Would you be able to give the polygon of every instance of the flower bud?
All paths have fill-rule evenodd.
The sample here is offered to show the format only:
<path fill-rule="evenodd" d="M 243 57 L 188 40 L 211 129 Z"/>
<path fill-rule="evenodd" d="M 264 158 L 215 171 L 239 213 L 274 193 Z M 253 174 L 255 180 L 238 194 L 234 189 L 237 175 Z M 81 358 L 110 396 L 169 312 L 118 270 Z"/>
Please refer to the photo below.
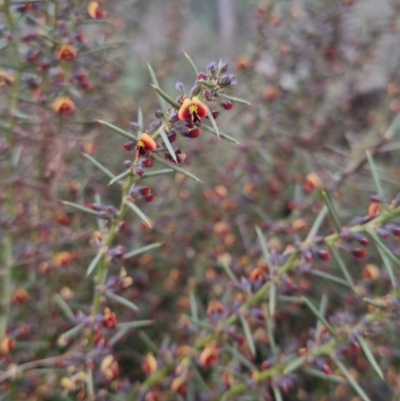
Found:
<path fill-rule="evenodd" d="M 136 145 L 134 141 L 127 141 L 123 146 L 126 152 L 127 151 L 132 151 L 135 147 Z"/>
<path fill-rule="evenodd" d="M 139 189 L 140 194 L 143 196 L 149 196 L 151 193 L 151 188 L 149 187 L 143 187 Z"/>
<path fill-rule="evenodd" d="M 206 68 L 207 73 L 211 73 L 209 74 L 213 75 L 217 72 L 218 68 L 217 63 L 213 62 L 211 62 L 211 64 L 210 62 Z"/>
<path fill-rule="evenodd" d="M 192 87 L 191 92 L 191 97 L 194 97 L 199 95 L 201 91 L 201 86 L 197 84 L 196 84 Z"/>
<path fill-rule="evenodd" d="M 134 172 L 137 176 L 142 177 L 144 173 L 143 168 L 140 166 L 135 166 Z"/>
<path fill-rule="evenodd" d="M 211 101 L 212 100 L 212 96 L 211 91 L 207 89 L 208 90 L 204 90 L 202 94 L 204 99 L 208 101 Z"/>
<path fill-rule="evenodd" d="M 219 78 L 218 82 L 220 85 L 225 86 L 229 85 L 231 81 L 231 79 L 229 75 L 223 75 Z"/>
<path fill-rule="evenodd" d="M 329 251 L 325 249 L 322 248 L 318 248 L 315 253 L 320 259 L 325 261 L 329 261 L 332 257 Z"/>
<path fill-rule="evenodd" d="M 212 112 L 211 110 L 212 117 L 213 115 L 214 120 L 218 118 L 219 114 L 219 111 L 215 110 L 213 110 Z"/>
<path fill-rule="evenodd" d="M 184 89 L 185 91 L 183 83 L 178 81 L 178 82 L 175 83 L 175 88 L 177 91 L 178 92 L 182 94 L 184 94 Z"/>
<path fill-rule="evenodd" d="M 171 133 L 167 135 L 168 138 L 170 142 L 171 143 L 175 142 L 177 138 L 177 134 L 175 132 L 171 132 Z"/>
<path fill-rule="evenodd" d="M 226 99 L 222 99 L 220 104 L 223 109 L 227 110 L 231 110 L 233 106 L 233 103 L 230 101 Z"/>
<path fill-rule="evenodd" d="M 146 158 L 142 158 L 141 161 L 141 165 L 146 168 L 149 168 L 153 166 L 153 162 L 152 159 Z"/>
<path fill-rule="evenodd" d="M 156 120 L 158 121 L 154 121 L 150 123 L 149 127 L 149 131 L 154 131 L 161 127 L 162 123 L 162 121 L 160 120 Z"/>
<path fill-rule="evenodd" d="M 132 161 L 128 160 L 126 160 L 123 162 L 123 166 L 128 169 L 129 168 L 132 166 Z"/>
<path fill-rule="evenodd" d="M 164 118 L 164 114 L 163 114 L 162 110 L 157 109 L 154 113 L 155 117 L 159 119 Z"/>
<path fill-rule="evenodd" d="M 130 128 L 135 131 L 139 131 L 141 129 L 139 124 L 136 122 L 131 122 L 130 124 Z"/>
<path fill-rule="evenodd" d="M 369 240 L 363 235 L 359 233 L 356 233 L 355 235 L 354 233 L 354 237 L 360 244 L 364 246 L 368 246 L 369 244 Z"/>
<path fill-rule="evenodd" d="M 226 73 L 228 69 L 229 65 L 228 67 L 228 62 L 227 64 L 226 62 L 222 64 L 220 68 L 220 73 Z"/>
<path fill-rule="evenodd" d="M 213 366 L 217 361 L 218 357 L 218 353 L 215 347 L 215 346 L 210 345 L 212 346 L 207 346 L 202 352 L 200 355 L 199 360 L 200 366 L 203 368 L 209 368 Z"/>
<path fill-rule="evenodd" d="M 364 258 L 367 254 L 367 253 L 364 249 L 360 248 L 354 248 L 350 251 L 353 256 L 358 259 Z"/>
<path fill-rule="evenodd" d="M 146 195 L 145 200 L 148 204 L 149 203 L 153 202 L 155 198 L 155 195 L 153 194 L 151 194 L 147 196 Z"/>
<path fill-rule="evenodd" d="M 102 321 L 102 325 L 108 329 L 112 329 L 116 327 L 117 327 L 118 324 L 115 313 L 111 311 L 111 309 L 107 307 L 104 310 L 103 318 Z"/>

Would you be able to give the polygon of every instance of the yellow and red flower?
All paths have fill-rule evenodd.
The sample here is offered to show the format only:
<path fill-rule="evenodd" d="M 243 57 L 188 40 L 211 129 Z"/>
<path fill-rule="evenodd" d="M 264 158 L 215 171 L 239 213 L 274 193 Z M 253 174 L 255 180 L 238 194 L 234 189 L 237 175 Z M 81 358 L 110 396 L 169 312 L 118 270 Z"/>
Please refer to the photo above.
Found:
<path fill-rule="evenodd" d="M 142 133 L 138 142 L 137 143 L 137 148 L 139 155 L 143 156 L 145 154 L 149 151 L 153 151 L 156 150 L 157 146 L 156 142 L 154 140 L 150 135 L 146 133 Z"/>
<path fill-rule="evenodd" d="M 57 98 L 52 104 L 52 107 L 53 111 L 59 114 L 66 115 L 73 113 L 75 109 L 75 105 L 74 104 L 69 98 L 65 97 L 59 97 L 61 98 Z"/>
<path fill-rule="evenodd" d="M 56 53 L 56 55 L 57 59 L 65 61 L 70 61 L 77 57 L 77 51 L 72 45 L 66 44 L 62 44 L 58 49 Z"/>
<path fill-rule="evenodd" d="M 205 118 L 208 114 L 209 110 L 207 106 L 200 101 L 198 97 L 194 97 L 191 99 L 185 99 L 180 108 L 178 113 L 178 117 L 180 121 L 187 122 L 189 121 L 193 123 L 200 123 L 202 118 Z"/>
<path fill-rule="evenodd" d="M 209 368 L 211 367 L 217 362 L 218 358 L 218 352 L 215 346 L 211 345 L 212 346 L 207 346 L 202 352 L 200 355 L 199 360 L 200 366 L 203 368 Z"/>
<path fill-rule="evenodd" d="M 109 308 L 107 306 L 104 310 L 104 313 L 102 321 L 102 325 L 107 328 L 109 329 L 113 329 L 117 327 L 118 323 L 115 313 Z"/>
<path fill-rule="evenodd" d="M 106 17 L 106 12 L 102 10 L 101 10 L 99 2 L 95 1 L 91 1 L 88 5 L 87 10 L 90 17 L 94 19 L 102 19 Z"/>

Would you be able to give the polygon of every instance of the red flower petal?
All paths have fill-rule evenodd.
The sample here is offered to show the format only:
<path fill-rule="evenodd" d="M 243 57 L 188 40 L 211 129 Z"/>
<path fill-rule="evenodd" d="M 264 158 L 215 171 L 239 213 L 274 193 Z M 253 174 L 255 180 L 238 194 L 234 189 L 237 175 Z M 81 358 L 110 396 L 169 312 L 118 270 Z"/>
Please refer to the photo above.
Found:
<path fill-rule="evenodd" d="M 183 121 L 187 121 L 191 120 L 191 115 L 189 109 L 189 108 L 192 103 L 193 102 L 189 99 L 185 99 L 182 105 L 179 110 L 178 115 L 179 120 Z"/>

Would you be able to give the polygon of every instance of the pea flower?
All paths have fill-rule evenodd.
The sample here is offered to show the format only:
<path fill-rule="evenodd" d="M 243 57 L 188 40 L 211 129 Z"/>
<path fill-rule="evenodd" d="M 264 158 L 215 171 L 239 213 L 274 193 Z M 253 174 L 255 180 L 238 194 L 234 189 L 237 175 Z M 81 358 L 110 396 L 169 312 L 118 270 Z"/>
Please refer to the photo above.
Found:
<path fill-rule="evenodd" d="M 56 55 L 57 59 L 65 61 L 70 61 L 74 59 L 77 55 L 77 52 L 75 48 L 71 45 L 67 44 L 62 44 L 57 51 Z"/>
<path fill-rule="evenodd" d="M 194 97 L 191 99 L 185 99 L 183 103 L 178 112 L 178 117 L 180 121 L 188 122 L 189 121 L 193 123 L 201 123 L 201 119 L 208 115 L 208 107 L 200 101 L 198 97 Z"/>
<path fill-rule="evenodd" d="M 59 114 L 66 115 L 70 114 L 75 110 L 75 106 L 74 104 L 69 98 L 65 97 L 60 97 L 56 99 L 53 101 L 52 106 L 53 111 Z"/>
<path fill-rule="evenodd" d="M 157 147 L 157 145 L 153 138 L 148 134 L 146 133 L 142 133 L 138 142 L 137 143 L 137 149 L 140 156 L 146 155 L 145 154 L 149 151 L 154 151 Z"/>

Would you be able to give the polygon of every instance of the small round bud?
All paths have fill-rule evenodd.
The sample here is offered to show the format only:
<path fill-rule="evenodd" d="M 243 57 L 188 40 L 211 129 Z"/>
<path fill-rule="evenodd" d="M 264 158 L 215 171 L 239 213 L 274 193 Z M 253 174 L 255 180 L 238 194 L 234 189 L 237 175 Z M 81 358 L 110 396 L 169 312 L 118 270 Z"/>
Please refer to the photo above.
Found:
<path fill-rule="evenodd" d="M 215 74 L 216 73 L 218 68 L 216 63 L 214 62 L 210 62 L 212 63 L 209 63 L 206 69 L 207 73 Z"/>
<path fill-rule="evenodd" d="M 145 200 L 148 204 L 149 203 L 153 202 L 155 198 L 154 194 L 151 194 L 147 196 L 146 195 Z"/>
<path fill-rule="evenodd" d="M 171 143 L 175 142 L 177 138 L 177 134 L 174 132 L 171 133 L 167 135 L 167 136 L 170 142 Z"/>
<path fill-rule="evenodd" d="M 149 187 L 143 187 L 139 189 L 139 193 L 140 192 L 142 196 L 149 196 L 151 193 L 151 188 Z"/>
<path fill-rule="evenodd" d="M 126 152 L 127 151 L 132 151 L 136 146 L 135 142 L 131 141 L 127 141 L 123 146 Z"/>
<path fill-rule="evenodd" d="M 230 76 L 228 75 L 223 75 L 219 78 L 218 83 L 221 85 L 226 86 L 230 84 L 231 80 Z"/>
<path fill-rule="evenodd" d="M 149 126 L 149 131 L 154 131 L 161 127 L 162 123 L 162 121 L 161 120 L 157 120 L 152 122 L 151 122 Z"/>
<path fill-rule="evenodd" d="M 149 168 L 153 166 L 153 161 L 150 159 L 146 158 L 142 158 L 141 161 L 142 166 L 146 168 Z"/>
<path fill-rule="evenodd" d="M 175 88 L 177 91 L 178 92 L 182 94 L 184 93 L 184 87 L 183 83 L 178 81 L 177 83 L 176 81 Z"/>
<path fill-rule="evenodd" d="M 330 252 L 325 249 L 321 248 L 320 248 L 316 250 L 317 257 L 318 256 L 321 260 L 328 261 L 332 258 Z"/>
<path fill-rule="evenodd" d="M 211 90 L 206 89 L 208 90 L 204 90 L 202 94 L 204 99 L 208 101 L 211 101 L 212 99 L 212 95 L 210 91 Z"/>
<path fill-rule="evenodd" d="M 130 128 L 135 131 L 137 131 L 141 130 L 141 129 L 140 125 L 136 122 L 131 122 L 130 124 Z"/>
<path fill-rule="evenodd" d="M 126 160 L 123 162 L 123 166 L 128 169 L 129 168 L 131 167 L 132 163 L 130 160 Z"/>
<path fill-rule="evenodd" d="M 231 110 L 233 106 L 233 103 L 230 101 L 226 99 L 222 99 L 221 103 L 220 103 L 222 108 L 226 110 Z"/>
<path fill-rule="evenodd" d="M 215 110 L 214 109 L 211 113 L 214 119 L 214 120 L 218 118 L 219 114 L 219 111 Z"/>
<path fill-rule="evenodd" d="M 141 177 L 142 175 L 143 177 L 144 172 L 142 167 L 138 166 L 136 166 L 134 172 L 135 170 L 135 174 Z"/>
<path fill-rule="evenodd" d="M 359 259 L 364 258 L 367 254 L 367 253 L 364 249 L 360 248 L 355 248 L 351 250 L 351 254 L 356 258 Z"/>
<path fill-rule="evenodd" d="M 205 73 L 204 72 L 200 72 L 197 77 L 198 80 L 206 80 L 207 77 Z"/>
<path fill-rule="evenodd" d="M 197 84 L 196 84 L 192 87 L 191 92 L 191 97 L 198 96 L 200 94 L 201 90 L 201 86 Z"/>
<path fill-rule="evenodd" d="M 164 115 L 162 111 L 163 110 L 156 109 L 158 110 L 155 110 L 154 114 L 156 118 L 160 119 L 164 117 Z"/>
<path fill-rule="evenodd" d="M 221 65 L 220 72 L 222 73 L 226 73 L 228 69 L 228 63 L 224 63 Z"/>

